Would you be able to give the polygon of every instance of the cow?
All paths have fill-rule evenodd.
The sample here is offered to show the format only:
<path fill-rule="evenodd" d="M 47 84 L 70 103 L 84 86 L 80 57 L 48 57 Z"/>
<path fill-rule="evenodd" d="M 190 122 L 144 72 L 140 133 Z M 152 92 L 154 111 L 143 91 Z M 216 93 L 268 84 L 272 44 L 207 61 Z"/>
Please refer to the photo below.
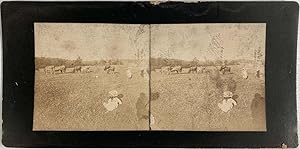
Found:
<path fill-rule="evenodd" d="M 66 73 L 74 73 L 75 72 L 75 68 L 66 68 Z"/>
<path fill-rule="evenodd" d="M 88 73 L 92 72 L 91 67 L 89 66 L 82 66 L 80 71 L 84 73 Z"/>
<path fill-rule="evenodd" d="M 75 66 L 74 68 L 74 72 L 81 72 L 81 66 Z"/>
<path fill-rule="evenodd" d="M 226 65 L 222 66 L 221 67 L 219 70 L 222 74 L 225 74 L 225 72 L 230 72 L 231 71 L 231 67 L 225 66 Z"/>
<path fill-rule="evenodd" d="M 161 73 L 161 69 L 156 69 L 153 71 Z"/>
<path fill-rule="evenodd" d="M 176 67 L 172 67 L 171 72 L 181 73 L 182 71 L 182 67 L 180 66 L 174 66 Z"/>
<path fill-rule="evenodd" d="M 45 68 L 39 68 L 41 69 L 37 69 L 37 72 L 45 72 Z"/>
<path fill-rule="evenodd" d="M 195 67 L 190 67 L 190 73 L 197 73 L 197 67 L 193 66 Z"/>
<path fill-rule="evenodd" d="M 202 71 L 204 73 L 211 73 L 216 70 L 214 68 L 204 67 Z"/>
<path fill-rule="evenodd" d="M 44 70 L 45 72 L 45 74 L 53 74 L 54 72 L 54 67 L 56 67 L 52 65 L 50 66 L 46 66 Z"/>
<path fill-rule="evenodd" d="M 54 67 L 54 73 L 65 73 L 66 69 L 67 68 L 63 65 L 59 66 Z"/>
<path fill-rule="evenodd" d="M 109 74 L 113 73 L 114 75 L 115 71 L 115 67 L 111 65 L 106 65 L 104 68 L 104 72 L 105 70 L 107 74 Z"/>
<path fill-rule="evenodd" d="M 171 67 L 169 66 L 163 66 L 165 67 L 161 67 L 161 74 L 168 74 L 169 75 L 171 71 Z"/>
<path fill-rule="evenodd" d="M 186 74 L 191 72 L 191 68 L 182 68 L 181 74 L 182 73 Z"/>
<path fill-rule="evenodd" d="M 197 73 L 204 73 L 206 68 L 204 67 L 197 67 L 196 70 Z"/>

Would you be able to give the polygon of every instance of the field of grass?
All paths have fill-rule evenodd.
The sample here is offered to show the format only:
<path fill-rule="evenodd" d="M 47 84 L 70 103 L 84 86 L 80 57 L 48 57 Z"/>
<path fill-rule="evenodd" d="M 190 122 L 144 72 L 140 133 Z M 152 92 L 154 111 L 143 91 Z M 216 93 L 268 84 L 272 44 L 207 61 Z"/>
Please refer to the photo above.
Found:
<path fill-rule="evenodd" d="M 149 130 L 149 119 L 141 117 L 147 113 L 149 105 L 147 104 L 149 99 L 149 81 L 141 76 L 140 77 L 138 68 L 132 68 L 133 75 L 133 79 L 128 79 L 126 75 L 127 66 L 117 66 L 117 74 L 106 74 L 100 66 L 90 73 L 45 74 L 42 72 L 36 72 L 35 79 L 34 123 L 33 124 L 33 130 L 85 130 L 89 131 L 96 130 Z M 260 78 L 254 78 L 254 72 L 249 72 L 249 79 L 242 79 L 241 66 L 232 66 L 232 73 L 221 75 L 217 75 L 213 72 L 209 73 L 195 74 L 176 74 L 166 75 L 152 71 L 150 84 L 152 97 L 151 100 L 151 113 L 154 117 L 155 123 L 151 128 L 153 130 L 183 130 L 206 131 L 265 131 L 265 110 L 264 99 L 257 105 L 251 107 L 255 94 L 257 93 L 264 97 L 264 77 Z M 223 89 L 225 83 L 236 97 L 237 105 L 227 113 L 220 110 L 216 104 L 222 102 Z M 122 99 L 123 104 L 113 111 L 107 113 L 102 103 L 108 101 L 108 92 L 112 90 L 116 90 L 124 96 Z M 142 92 L 146 96 L 140 96 Z"/>
<path fill-rule="evenodd" d="M 177 74 L 165 75 L 152 71 L 151 76 L 151 92 L 159 95 L 159 97 L 151 100 L 151 113 L 155 118 L 155 124 L 152 128 L 152 130 L 187 130 L 210 131 L 265 131 L 265 110 L 264 99 L 257 105 L 251 108 L 252 101 L 256 93 L 260 94 L 263 98 L 265 93 L 264 88 L 264 77 L 260 78 L 255 78 L 254 72 L 249 72 L 249 78 L 244 80 L 241 73 L 242 68 L 239 66 L 232 66 L 232 73 L 223 75 L 220 75 L 220 78 L 216 79 L 216 74 L 212 73 L 194 74 Z M 235 96 L 237 102 L 237 106 L 233 107 L 229 112 L 225 113 L 218 108 L 217 104 L 222 102 L 224 82 L 226 83 Z"/>
<path fill-rule="evenodd" d="M 137 117 L 137 112 L 136 103 L 141 93 L 145 93 L 147 100 L 149 97 L 149 81 L 142 77 L 138 73 L 138 68 L 133 68 L 132 71 L 134 75 L 132 79 L 128 79 L 126 75 L 127 66 L 119 66 L 115 68 L 119 74 L 106 74 L 101 67 L 94 72 L 88 73 L 83 73 L 49 74 L 47 75 L 41 72 L 36 72 L 35 79 L 34 119 L 33 130 L 113 130 L 132 130 L 149 129 L 147 120 L 139 121 Z M 123 103 L 116 109 L 111 112 L 107 112 L 102 103 L 108 101 L 108 91 L 115 90 L 124 95 L 122 99 Z"/>

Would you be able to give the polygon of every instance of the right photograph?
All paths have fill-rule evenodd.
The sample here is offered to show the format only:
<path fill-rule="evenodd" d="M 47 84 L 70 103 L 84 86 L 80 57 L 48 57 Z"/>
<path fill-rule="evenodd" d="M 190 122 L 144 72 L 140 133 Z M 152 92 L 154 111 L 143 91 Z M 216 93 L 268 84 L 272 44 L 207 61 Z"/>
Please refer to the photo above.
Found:
<path fill-rule="evenodd" d="M 150 65 L 151 69 L 150 84 L 151 90 L 150 113 L 150 126 L 151 130 L 203 131 L 267 131 L 266 125 L 265 106 L 265 53 L 266 23 L 220 23 L 206 24 L 151 24 L 151 37 L 150 41 L 151 49 L 151 56 Z"/>

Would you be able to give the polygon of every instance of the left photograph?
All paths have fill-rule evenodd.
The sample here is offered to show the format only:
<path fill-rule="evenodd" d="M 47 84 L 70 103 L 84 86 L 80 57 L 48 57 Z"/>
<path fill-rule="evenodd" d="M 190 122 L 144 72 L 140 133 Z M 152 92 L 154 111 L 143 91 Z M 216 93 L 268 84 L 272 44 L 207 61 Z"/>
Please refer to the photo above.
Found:
<path fill-rule="evenodd" d="M 149 47 L 150 29 L 149 25 L 133 24 L 115 24 L 81 23 L 34 23 L 35 59 L 35 76 L 34 99 L 33 131 L 94 131 L 149 130 L 150 119 L 149 102 Z"/>

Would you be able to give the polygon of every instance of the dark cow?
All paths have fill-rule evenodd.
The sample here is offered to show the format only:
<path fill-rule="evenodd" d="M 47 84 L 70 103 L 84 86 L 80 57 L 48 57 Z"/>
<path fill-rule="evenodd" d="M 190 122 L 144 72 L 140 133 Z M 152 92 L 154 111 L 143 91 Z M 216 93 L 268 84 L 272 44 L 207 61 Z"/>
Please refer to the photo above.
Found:
<path fill-rule="evenodd" d="M 231 68 L 227 66 L 220 66 L 222 67 L 218 70 L 223 74 L 225 74 L 225 72 L 230 72 L 231 70 Z"/>
<path fill-rule="evenodd" d="M 190 67 L 190 73 L 197 73 L 197 67 Z"/>
<path fill-rule="evenodd" d="M 115 73 L 115 67 L 111 65 L 106 65 L 104 68 L 104 72 L 105 70 L 107 74 Z"/>
<path fill-rule="evenodd" d="M 75 72 L 81 72 L 81 66 L 75 66 L 74 69 Z"/>

